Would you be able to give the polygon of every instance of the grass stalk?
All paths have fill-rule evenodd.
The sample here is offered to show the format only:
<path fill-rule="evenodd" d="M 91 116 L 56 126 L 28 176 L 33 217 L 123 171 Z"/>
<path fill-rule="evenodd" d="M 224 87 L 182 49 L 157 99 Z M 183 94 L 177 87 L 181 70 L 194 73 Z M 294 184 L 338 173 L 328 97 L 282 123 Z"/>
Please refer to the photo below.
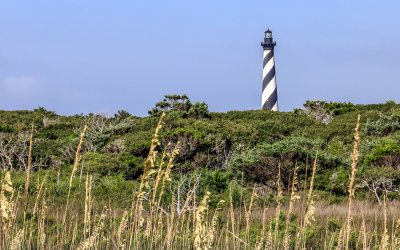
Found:
<path fill-rule="evenodd" d="M 289 249 L 289 243 L 290 237 L 289 230 L 291 219 L 291 215 L 293 211 L 293 208 L 295 200 L 299 199 L 300 197 L 295 194 L 296 190 L 297 180 L 297 173 L 298 167 L 296 163 L 293 174 L 293 176 L 290 199 L 289 203 L 289 207 L 286 218 L 286 223 L 284 241 L 284 249 Z"/>
<path fill-rule="evenodd" d="M 355 177 L 356 175 L 358 158 L 359 154 L 359 150 L 360 138 L 359 133 L 360 119 L 360 115 L 358 115 L 357 119 L 357 123 L 355 129 L 354 140 L 354 144 L 352 158 L 351 170 L 351 174 L 348 192 L 349 192 L 348 209 L 347 213 L 346 228 L 345 227 L 346 236 L 345 249 L 348 250 L 349 246 L 350 233 L 351 229 L 350 227 L 351 219 L 351 215 L 352 197 L 353 199 L 355 189 L 354 188 Z"/>
<path fill-rule="evenodd" d="M 30 178 L 30 174 L 32 158 L 32 149 L 33 137 L 34 125 L 32 122 L 30 137 L 29 144 L 28 161 L 27 166 L 27 170 L 25 186 L 25 206 L 24 208 L 25 212 L 27 210 L 28 198 L 29 184 Z"/>
<path fill-rule="evenodd" d="M 62 225 L 61 242 L 63 245 L 63 241 L 65 232 L 66 220 L 69 207 L 69 203 L 71 191 L 72 183 L 76 172 L 78 168 L 79 163 L 81 159 L 81 158 L 80 154 L 84 137 L 86 132 L 88 128 L 88 124 L 89 124 L 92 118 L 92 116 L 90 116 L 85 125 L 82 132 L 81 133 L 79 143 L 77 149 L 75 153 L 75 158 L 73 167 L 70 178 L 69 184 L 68 191 L 65 208 Z"/>

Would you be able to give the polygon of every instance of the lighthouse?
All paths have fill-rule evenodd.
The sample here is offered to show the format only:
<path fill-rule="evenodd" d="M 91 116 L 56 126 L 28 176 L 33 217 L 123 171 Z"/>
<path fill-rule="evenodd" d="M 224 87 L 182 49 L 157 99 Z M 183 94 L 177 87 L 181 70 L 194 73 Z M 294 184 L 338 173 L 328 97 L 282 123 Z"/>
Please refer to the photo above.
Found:
<path fill-rule="evenodd" d="M 278 104 L 278 100 L 276 79 L 275 72 L 274 47 L 276 46 L 276 42 L 274 41 L 272 36 L 272 32 L 268 29 L 265 33 L 264 41 L 260 44 L 263 48 L 263 69 L 262 100 L 262 109 L 266 109 L 274 111 L 279 111 Z"/>

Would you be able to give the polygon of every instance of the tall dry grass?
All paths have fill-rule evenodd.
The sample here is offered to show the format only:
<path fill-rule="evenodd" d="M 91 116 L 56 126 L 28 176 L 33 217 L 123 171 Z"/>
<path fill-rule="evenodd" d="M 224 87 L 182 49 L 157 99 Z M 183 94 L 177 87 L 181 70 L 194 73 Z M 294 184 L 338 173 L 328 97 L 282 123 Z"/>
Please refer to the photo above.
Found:
<path fill-rule="evenodd" d="M 350 227 L 352 210 L 351 209 L 352 203 L 352 199 L 354 195 L 355 188 L 354 187 L 355 178 L 357 169 L 357 165 L 359 152 L 360 137 L 359 136 L 359 129 L 360 115 L 358 115 L 354 138 L 354 147 L 352 157 L 351 171 L 350 182 L 348 192 L 349 192 L 348 207 L 348 212 L 346 226 L 345 230 L 346 234 L 346 240 L 345 249 L 347 250 L 349 246 L 349 242 L 351 229 Z"/>

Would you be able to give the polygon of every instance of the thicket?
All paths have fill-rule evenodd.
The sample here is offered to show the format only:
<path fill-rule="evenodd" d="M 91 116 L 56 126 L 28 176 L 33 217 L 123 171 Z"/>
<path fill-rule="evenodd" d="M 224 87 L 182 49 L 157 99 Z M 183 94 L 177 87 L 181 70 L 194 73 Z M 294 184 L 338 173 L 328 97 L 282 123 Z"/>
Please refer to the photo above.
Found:
<path fill-rule="evenodd" d="M 134 126 L 142 119 L 126 116 L 129 126 L 117 126 L 122 121 L 98 115 L 91 115 L 85 119 L 86 124 L 72 135 L 41 130 L 35 131 L 32 125 L 29 130 L 2 134 L 2 157 L 8 159 L 8 166 L 2 162 L 0 202 L 0 245 L 2 249 L 133 249 L 226 249 L 398 249 L 400 245 L 400 222 L 395 195 L 390 194 L 396 192 L 397 163 L 387 164 L 384 157 L 398 155 L 398 136 L 376 139 L 360 134 L 360 114 L 353 125 L 353 143 L 344 144 L 345 138 L 324 138 L 292 134 L 270 141 L 271 137 L 264 137 L 265 141 L 245 144 L 240 137 L 224 145 L 217 144 L 222 138 L 209 136 L 208 130 L 173 127 L 175 121 L 168 120 L 163 113 L 156 125 L 150 143 L 136 144 L 129 153 L 121 138 L 132 133 Z M 344 182 L 340 185 L 348 191 L 334 195 L 347 197 L 345 206 L 321 206 L 320 192 L 326 189 L 318 182 L 324 179 L 325 171 L 335 171 L 328 180 L 335 184 L 339 178 Z M 41 149 L 34 153 L 35 145 L 47 140 L 54 141 L 61 140 L 75 144 L 71 162 L 66 161 L 68 153 L 57 159 L 57 155 L 50 155 L 48 160 L 40 158 Z M 221 145 L 210 153 L 213 158 L 221 157 L 227 162 L 216 165 L 193 165 L 192 156 L 216 146 Z M 354 199 L 363 196 L 357 190 L 363 186 L 373 192 L 381 205 L 370 208 L 371 203 L 362 203 Z M 140 178 L 127 177 L 122 162 L 127 161 L 134 166 L 141 165 Z M 219 154 L 220 149 L 230 147 L 234 153 L 228 157 L 225 153 Z M 236 112 L 228 120 L 242 119 L 247 116 Z M 388 179 L 376 181 L 372 176 L 376 174 Z M 41 129 L 56 123 L 48 122 Z M 274 117 L 276 113 L 262 111 Z M 215 114 L 218 118 L 226 122 L 220 114 Z M 366 139 L 366 145 L 362 146 L 361 139 Z M 195 142 L 196 151 L 190 147 Z M 143 154 L 143 161 L 136 162 Z M 171 129 L 164 130 L 167 123 Z M 255 172 L 259 175 L 252 176 L 250 172 Z M 27 160 L 24 153 L 27 148 Z"/>
<path fill-rule="evenodd" d="M 56 171 L 58 178 L 62 180 L 63 170 L 69 168 L 74 160 L 74 153 L 79 141 L 79 134 L 83 127 L 82 122 L 92 115 L 82 148 L 82 164 L 81 168 L 99 178 L 118 176 L 122 182 L 137 181 L 143 172 L 144 163 L 151 146 L 150 138 L 162 112 L 166 112 L 164 129 L 160 134 L 161 148 L 181 142 L 181 149 L 176 157 L 172 175 L 190 177 L 198 174 L 203 178 L 213 176 L 216 172 L 227 176 L 222 184 L 215 183 L 217 193 L 222 196 L 227 190 L 227 183 L 244 179 L 247 187 L 257 184 L 275 189 L 277 167 L 281 166 L 281 176 L 284 190 L 288 190 L 291 182 L 293 169 L 297 164 L 300 184 L 304 186 L 304 182 L 309 176 L 309 167 L 318 152 L 319 166 L 316 190 L 321 191 L 321 197 L 330 201 L 341 200 L 347 193 L 349 159 L 353 142 L 352 133 L 357 113 L 361 114 L 361 133 L 364 138 L 361 142 L 360 161 L 360 171 L 363 176 L 368 175 L 369 186 L 378 181 L 382 182 L 378 169 L 388 168 L 396 172 L 387 178 L 395 191 L 400 181 L 398 175 L 400 160 L 400 137 L 397 131 L 400 127 L 400 106 L 390 101 L 386 104 L 370 105 L 317 101 L 307 101 L 304 105 L 305 109 L 324 109 L 334 115 L 329 123 L 322 122 L 302 112 L 273 112 L 265 110 L 233 111 L 222 113 L 209 112 L 206 103 L 192 103 L 186 95 L 167 95 L 150 112 L 149 117 L 137 117 L 121 110 L 111 117 L 100 114 L 61 116 L 42 107 L 31 111 L 0 111 L 0 158 L 3 170 L 25 170 L 28 156 L 29 129 L 33 123 L 34 129 L 32 160 L 32 171 L 49 170 Z M 373 199 L 383 195 L 383 191 L 371 192 L 364 180 L 357 180 L 365 186 L 357 190 L 365 196 Z"/>

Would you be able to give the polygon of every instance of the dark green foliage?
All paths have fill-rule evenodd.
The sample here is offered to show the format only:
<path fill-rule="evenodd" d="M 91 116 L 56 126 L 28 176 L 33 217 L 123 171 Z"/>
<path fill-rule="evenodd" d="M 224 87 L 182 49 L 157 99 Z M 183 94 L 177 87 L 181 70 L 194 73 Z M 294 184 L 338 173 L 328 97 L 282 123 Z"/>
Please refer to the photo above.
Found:
<path fill-rule="evenodd" d="M 50 116 L 54 116 L 57 114 L 53 111 L 49 111 L 43 107 L 39 106 L 38 108 L 33 110 L 33 112 L 34 112 L 45 115 Z"/>
<path fill-rule="evenodd" d="M 182 118 L 209 118 L 210 114 L 208 110 L 208 105 L 203 102 L 197 102 L 193 105 L 190 100 L 186 94 L 182 95 L 165 95 L 163 101 L 156 103 L 156 107 L 148 111 L 149 115 L 155 117 L 160 116 L 163 112 L 170 113 L 173 117 Z"/>
<path fill-rule="evenodd" d="M 335 169 L 320 171 L 318 176 L 316 179 L 315 186 L 321 189 L 324 189 L 332 194 L 336 196 L 344 196 L 348 194 L 349 174 L 349 167 L 347 166 L 342 166 Z M 341 201 L 340 199 L 336 201 Z"/>
<path fill-rule="evenodd" d="M 138 183 L 136 182 L 128 181 L 120 174 L 107 175 L 100 177 L 98 174 L 94 173 L 93 178 L 93 194 L 98 202 L 103 201 L 107 203 L 110 201 L 122 207 L 123 206 L 128 207 L 131 203 L 132 193 Z M 31 172 L 30 191 L 30 203 L 34 204 L 36 198 L 38 182 L 40 185 L 46 177 L 46 195 L 52 197 L 52 202 L 59 204 L 65 204 L 65 196 L 67 195 L 69 184 L 69 180 L 71 173 L 71 167 L 65 167 L 60 168 L 60 178 L 58 181 L 58 173 L 56 169 L 46 170 L 46 173 L 35 171 Z M 85 181 L 87 168 L 82 169 L 84 174 L 82 180 L 77 175 L 73 182 L 72 189 L 78 206 L 82 206 L 82 202 L 85 198 Z M 24 188 L 26 177 L 24 172 L 20 171 L 12 172 L 13 187 L 17 190 L 23 190 Z"/>
<path fill-rule="evenodd" d="M 144 142 L 139 142 L 132 145 L 132 147 L 127 151 L 129 152 L 135 156 L 145 158 L 148 154 L 150 148 L 151 142 L 149 141 L 142 141 Z"/>
<path fill-rule="evenodd" d="M 326 103 L 326 109 L 330 111 L 333 111 L 334 115 L 338 115 L 354 111 L 357 109 L 355 105 L 353 103 L 349 102 L 328 102 L 330 103 Z"/>
<path fill-rule="evenodd" d="M 304 107 L 310 109 L 315 109 L 322 108 L 328 111 L 330 111 L 335 115 L 339 115 L 350 112 L 355 111 L 357 108 L 353 103 L 349 102 L 329 102 L 329 103 L 325 101 L 313 101 L 307 100 L 305 104 L 303 104 Z"/>
<path fill-rule="evenodd" d="M 332 218 L 329 218 L 327 223 L 328 223 L 327 227 L 330 232 L 335 232 L 339 230 L 340 230 L 340 228 L 342 224 L 342 223 Z"/>
<path fill-rule="evenodd" d="M 233 160 L 233 164 L 237 167 L 243 167 L 247 177 L 257 182 L 266 183 L 270 180 L 274 180 L 278 171 L 278 165 L 281 169 L 281 177 L 283 183 L 286 187 L 289 183 L 295 164 L 300 165 L 300 175 L 305 169 L 305 165 L 308 164 L 307 160 L 312 161 L 319 150 L 318 158 L 321 169 L 330 169 L 335 168 L 346 163 L 344 159 L 338 156 L 332 155 L 322 150 L 323 141 L 318 139 L 313 140 L 303 137 L 289 137 L 289 138 L 278 141 L 272 144 L 261 144 L 254 149 L 248 151 L 243 154 L 238 156 Z"/>
<path fill-rule="evenodd" d="M 220 193 L 225 192 L 228 188 L 229 181 L 232 173 L 228 172 L 224 173 L 218 170 L 212 172 L 208 171 L 204 171 L 201 173 L 200 186 L 213 193 Z"/>
<path fill-rule="evenodd" d="M 13 133 L 17 133 L 17 130 L 10 125 L 8 124 L 0 124 L 0 132 Z"/>
<path fill-rule="evenodd" d="M 71 135 L 71 131 L 75 130 L 74 129 L 74 124 L 68 123 L 58 123 L 56 124 L 51 124 L 45 127 L 44 127 L 34 135 L 36 139 L 37 138 L 53 140 L 55 140 L 59 138 L 65 138 L 70 136 L 74 136 L 75 135 Z"/>
<path fill-rule="evenodd" d="M 143 158 L 132 155 L 127 154 L 121 156 L 120 160 L 124 165 L 126 164 L 127 165 L 127 169 L 123 172 L 125 172 L 124 175 L 127 180 L 134 180 L 140 177 L 140 176 L 143 172 L 144 160 Z"/>
<path fill-rule="evenodd" d="M 361 146 L 359 166 L 359 184 L 364 180 L 372 181 L 383 174 L 397 185 L 400 179 L 397 173 L 400 162 L 400 112 L 400 105 L 393 102 L 370 105 L 354 105 L 350 103 L 315 101 L 307 101 L 305 107 L 322 107 L 334 115 L 329 125 L 322 124 L 313 118 L 294 112 L 273 112 L 265 110 L 233 111 L 225 113 L 210 113 L 206 103 L 192 103 L 186 95 L 167 95 L 163 101 L 158 103 L 149 117 L 142 118 L 133 116 L 126 111 L 120 110 L 111 118 L 95 115 L 87 131 L 82 150 L 85 155 L 84 169 L 98 176 L 118 176 L 127 180 L 138 180 L 142 172 L 144 161 L 148 154 L 152 136 L 162 111 L 167 111 L 163 128 L 160 132 L 160 146 L 156 148 L 161 153 L 168 143 L 175 145 L 179 141 L 182 145 L 171 173 L 191 176 L 195 173 L 201 175 L 202 184 L 215 194 L 212 200 L 225 199 L 231 182 L 233 197 L 239 204 L 241 193 L 252 187 L 254 183 L 265 184 L 270 188 L 275 189 L 277 172 L 280 164 L 283 184 L 286 188 L 292 179 L 293 169 L 296 163 L 299 168 L 298 174 L 300 186 L 304 186 L 306 174 L 309 181 L 313 161 L 318 151 L 318 164 L 315 190 L 328 197 L 331 202 L 339 201 L 347 195 L 347 190 L 354 131 L 358 112 L 361 114 Z M 0 111 L 0 133 L 7 142 L 14 143 L 23 132 L 26 145 L 31 123 L 35 125 L 33 156 L 34 165 L 41 161 L 40 169 L 51 170 L 69 168 L 73 162 L 81 131 L 88 115 L 60 116 L 53 112 L 40 107 L 32 111 Z M 16 169 L 21 169 L 15 156 L 13 162 Z M 66 183 L 60 183 L 59 196 Z M 367 188 L 359 188 L 357 192 L 368 192 Z M 40 167 L 36 165 L 32 168 L 36 171 Z M 20 159 L 28 159 L 26 154 Z"/>
<path fill-rule="evenodd" d="M 204 139 L 205 135 L 205 133 L 201 131 L 192 129 L 176 128 L 178 129 L 174 129 L 165 133 L 164 137 L 175 137 L 184 134 L 190 134 L 194 139 L 205 142 L 207 141 Z"/>
<path fill-rule="evenodd" d="M 389 115 L 381 114 L 378 120 L 372 121 L 368 119 L 364 130 L 366 134 L 371 135 L 385 136 L 390 134 L 400 129 L 400 111 L 398 111 L 394 113 Z"/>
<path fill-rule="evenodd" d="M 124 166 L 120 163 L 119 158 L 119 157 L 114 155 L 98 154 L 100 153 L 87 152 L 84 156 L 84 163 L 86 166 L 88 172 L 93 174 L 97 174 L 101 176 L 110 175 L 111 175 L 123 172 L 126 168 L 126 166 Z"/>
<path fill-rule="evenodd" d="M 188 117 L 197 118 L 209 118 L 210 116 L 209 110 L 208 109 L 208 105 L 204 102 L 196 102 L 195 104 L 191 106 L 188 112 Z"/>
<path fill-rule="evenodd" d="M 119 120 L 123 120 L 127 118 L 133 116 L 130 113 L 124 110 L 118 110 L 116 114 L 114 116 L 115 119 Z"/>
<path fill-rule="evenodd" d="M 362 247 L 362 242 L 361 242 L 358 240 L 359 230 L 355 230 L 351 231 L 349 239 L 349 249 L 361 249 Z"/>
<path fill-rule="evenodd" d="M 306 236 L 306 249 L 318 249 L 325 243 L 321 241 L 321 235 L 326 234 L 325 229 L 323 226 L 319 225 L 313 225 L 312 227 L 308 228 L 307 227 Z"/>
<path fill-rule="evenodd" d="M 388 166 L 395 167 L 397 168 L 400 164 L 400 147 L 399 142 L 397 142 L 393 140 L 389 140 L 383 139 L 373 148 L 372 152 L 366 156 L 364 161 L 366 165 L 372 164 L 376 166 Z"/>

